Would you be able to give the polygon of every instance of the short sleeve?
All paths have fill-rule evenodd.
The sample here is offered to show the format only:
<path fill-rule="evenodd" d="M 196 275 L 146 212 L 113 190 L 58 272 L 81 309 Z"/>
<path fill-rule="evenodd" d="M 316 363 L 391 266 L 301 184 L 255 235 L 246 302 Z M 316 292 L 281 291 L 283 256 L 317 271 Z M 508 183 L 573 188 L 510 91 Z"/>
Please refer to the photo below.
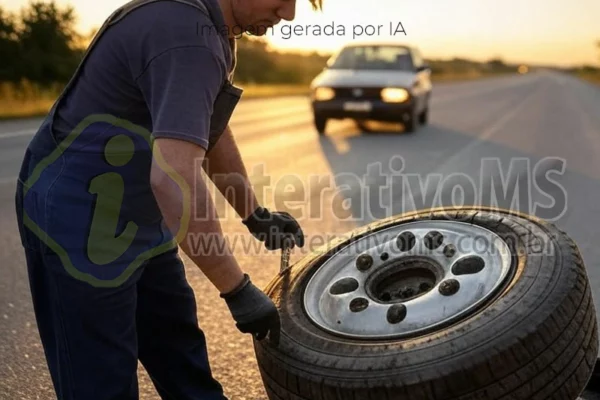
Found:
<path fill-rule="evenodd" d="M 152 120 L 152 133 L 155 138 L 164 137 L 191 141 L 207 149 L 209 143 L 210 123 L 214 102 L 221 88 L 225 74 L 225 69 L 223 65 L 210 49 L 203 46 L 182 46 L 165 51 L 153 58 L 137 80 L 139 86 L 146 101 Z"/>

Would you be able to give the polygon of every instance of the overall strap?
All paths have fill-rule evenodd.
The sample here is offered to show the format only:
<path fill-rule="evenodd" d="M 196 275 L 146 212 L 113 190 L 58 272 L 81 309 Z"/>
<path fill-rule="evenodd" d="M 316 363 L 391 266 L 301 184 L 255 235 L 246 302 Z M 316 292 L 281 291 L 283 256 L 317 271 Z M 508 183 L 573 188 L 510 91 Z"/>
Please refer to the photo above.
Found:
<path fill-rule="evenodd" d="M 69 81 L 53 105 L 53 109 L 57 106 L 59 102 L 66 94 L 74 84 L 89 55 L 99 39 L 106 31 L 109 27 L 117 23 L 134 10 L 145 5 L 161 1 L 173 1 L 192 6 L 198 9 L 206 15 L 212 20 L 213 19 L 206 5 L 200 0 L 132 0 L 115 10 L 105 21 L 94 37 L 84 54 L 77 68 Z M 221 41 L 224 47 L 225 52 L 231 52 L 233 63 L 235 63 L 235 46 L 230 43 L 229 47 L 225 47 L 225 44 Z"/>

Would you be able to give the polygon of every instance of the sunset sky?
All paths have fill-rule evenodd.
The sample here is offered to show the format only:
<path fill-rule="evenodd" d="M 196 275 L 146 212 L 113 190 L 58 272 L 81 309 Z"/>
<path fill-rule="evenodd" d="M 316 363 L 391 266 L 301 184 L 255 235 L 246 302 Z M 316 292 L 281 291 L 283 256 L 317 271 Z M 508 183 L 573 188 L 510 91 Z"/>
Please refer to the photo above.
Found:
<path fill-rule="evenodd" d="M 600 65 L 600 55 L 594 44 L 600 37 L 600 0 L 422 0 L 416 1 L 394 0 L 324 0 L 324 11 L 315 13 L 311 9 L 308 0 L 298 0 L 296 21 L 278 25 L 266 36 L 274 47 L 290 49 L 312 49 L 328 51 L 334 50 L 346 42 L 362 39 L 373 39 L 394 40 L 419 46 L 425 57 L 434 58 L 463 57 L 481 60 L 499 57 L 511 62 L 546 63 L 566 66 L 585 63 Z M 79 31 L 85 32 L 100 26 L 105 18 L 116 8 L 123 4 L 125 0 L 58 0 L 62 4 L 72 4 L 77 11 Z M 358 33 L 367 25 L 382 26 L 378 35 L 353 37 L 355 24 Z M 2 0 L 2 4 L 14 12 L 27 2 L 23 0 Z M 400 25 L 406 31 L 390 37 L 390 24 L 394 29 Z M 327 36 L 324 30 L 326 26 L 334 24 L 334 34 Z M 315 27 L 321 27 L 321 35 L 314 31 Z"/>

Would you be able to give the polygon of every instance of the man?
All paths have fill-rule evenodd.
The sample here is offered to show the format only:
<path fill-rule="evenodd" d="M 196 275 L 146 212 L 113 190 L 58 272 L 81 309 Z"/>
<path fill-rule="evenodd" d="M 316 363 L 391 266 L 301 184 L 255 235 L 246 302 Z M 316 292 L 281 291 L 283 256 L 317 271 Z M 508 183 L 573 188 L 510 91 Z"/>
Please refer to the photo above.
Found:
<path fill-rule="evenodd" d="M 193 253 L 189 237 L 209 238 L 208 243 L 225 243 L 208 189 L 196 166 L 201 165 L 210 178 L 226 173 L 227 179 L 213 180 L 238 213 L 251 234 L 272 250 L 304 244 L 303 234 L 296 220 L 285 212 L 271 212 L 257 203 L 228 123 L 242 91 L 231 83 L 236 62 L 234 36 L 241 29 L 260 35 L 283 19 L 294 20 L 295 0 L 134 0 L 116 11 L 102 26 L 73 77 L 29 145 L 21 169 L 16 196 L 17 215 L 29 273 L 32 298 L 40 334 L 57 397 L 62 400 L 137 399 L 138 393 L 136 368 L 138 359 L 143 363 L 163 399 L 225 399 L 221 385 L 212 376 L 203 332 L 198 326 L 194 294 L 186 279 L 178 252 L 178 244 L 219 291 L 240 331 L 277 344 L 279 319 L 275 304 L 250 281 L 226 246 L 219 252 L 217 244 L 201 255 Z"/>

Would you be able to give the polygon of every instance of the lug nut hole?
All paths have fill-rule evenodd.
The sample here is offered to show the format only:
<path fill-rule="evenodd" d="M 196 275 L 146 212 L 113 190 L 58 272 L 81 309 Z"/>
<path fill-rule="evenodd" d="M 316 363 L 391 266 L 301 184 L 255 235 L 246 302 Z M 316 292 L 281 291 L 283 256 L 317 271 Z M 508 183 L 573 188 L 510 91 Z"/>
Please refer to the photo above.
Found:
<path fill-rule="evenodd" d="M 364 310 L 368 307 L 369 303 L 367 299 L 363 298 L 354 298 L 350 303 L 350 310 L 353 312 L 360 312 Z"/>
<path fill-rule="evenodd" d="M 335 295 L 340 295 L 352 292 L 359 288 L 359 284 L 357 280 L 353 278 L 344 278 L 339 280 L 332 285 L 330 289 L 330 294 Z"/>
<path fill-rule="evenodd" d="M 431 250 L 437 249 L 438 247 L 442 245 L 444 239 L 444 235 L 437 231 L 431 231 L 425 236 L 424 241 L 426 247 Z"/>
<path fill-rule="evenodd" d="M 410 250 L 414 247 L 416 243 L 416 239 L 415 235 L 411 232 L 403 232 L 398 236 L 397 241 L 397 246 L 400 251 L 405 252 Z"/>

